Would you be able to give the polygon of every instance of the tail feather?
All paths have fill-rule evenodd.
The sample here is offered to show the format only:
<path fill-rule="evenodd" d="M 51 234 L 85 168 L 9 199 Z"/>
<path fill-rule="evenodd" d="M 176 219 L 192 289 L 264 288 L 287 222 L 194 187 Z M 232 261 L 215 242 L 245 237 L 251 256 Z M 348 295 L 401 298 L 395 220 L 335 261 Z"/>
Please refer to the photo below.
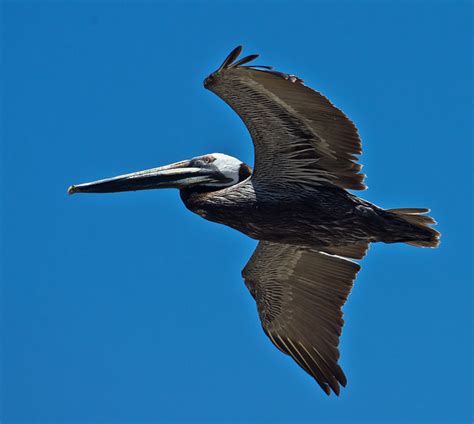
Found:
<path fill-rule="evenodd" d="M 387 209 L 386 211 L 396 215 L 419 229 L 420 233 L 419 239 L 407 241 L 406 243 L 414 246 L 423 247 L 437 247 L 440 242 L 440 233 L 429 226 L 437 223 L 432 217 L 423 215 L 431 211 L 430 209 L 424 208 L 396 208 L 394 209 Z"/>

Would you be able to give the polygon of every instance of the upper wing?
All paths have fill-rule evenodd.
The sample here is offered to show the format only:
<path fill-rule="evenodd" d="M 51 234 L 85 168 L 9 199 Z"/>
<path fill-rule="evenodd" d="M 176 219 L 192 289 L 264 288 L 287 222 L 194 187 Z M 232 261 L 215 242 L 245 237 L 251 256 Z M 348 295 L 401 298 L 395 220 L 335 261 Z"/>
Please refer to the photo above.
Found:
<path fill-rule="evenodd" d="M 329 396 L 331 388 L 338 396 L 340 390 L 339 385 L 346 386 L 346 377 L 338 364 L 339 354 L 338 346 L 343 322 L 341 308 L 347 299 L 360 266 L 349 260 L 303 247 L 261 241 L 242 272 L 247 287 L 256 301 L 263 329 L 276 347 L 293 358 L 305 371 L 311 375 Z"/>
<path fill-rule="evenodd" d="M 255 151 L 255 166 L 253 178 L 276 184 L 281 180 L 309 184 L 333 184 L 346 189 L 362 190 L 366 188 L 363 182 L 365 175 L 359 173 L 362 166 L 356 163 L 358 156 L 361 152 L 361 142 L 356 128 L 343 112 L 330 103 L 328 99 L 321 94 L 304 85 L 302 80 L 294 76 L 272 71 L 267 67 L 242 66 L 259 56 L 255 55 L 248 56 L 235 62 L 241 50 L 240 45 L 229 55 L 220 68 L 205 79 L 204 86 L 215 93 L 234 109 L 246 125 L 252 137 Z"/>

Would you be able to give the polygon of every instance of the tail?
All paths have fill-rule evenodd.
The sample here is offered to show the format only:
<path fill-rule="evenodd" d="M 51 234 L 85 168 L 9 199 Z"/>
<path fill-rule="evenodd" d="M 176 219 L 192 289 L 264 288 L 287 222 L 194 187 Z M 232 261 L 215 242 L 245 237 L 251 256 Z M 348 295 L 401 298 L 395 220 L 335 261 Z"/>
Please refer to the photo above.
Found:
<path fill-rule="evenodd" d="M 440 233 L 429 226 L 437 224 L 436 222 L 432 217 L 423 215 L 431 211 L 430 209 L 424 208 L 398 208 L 396 209 L 388 209 L 385 211 L 394 215 L 409 224 L 411 224 L 409 229 L 406 227 L 407 235 L 407 239 L 406 243 L 418 247 L 430 247 L 434 248 L 439 246 L 440 240 Z"/>

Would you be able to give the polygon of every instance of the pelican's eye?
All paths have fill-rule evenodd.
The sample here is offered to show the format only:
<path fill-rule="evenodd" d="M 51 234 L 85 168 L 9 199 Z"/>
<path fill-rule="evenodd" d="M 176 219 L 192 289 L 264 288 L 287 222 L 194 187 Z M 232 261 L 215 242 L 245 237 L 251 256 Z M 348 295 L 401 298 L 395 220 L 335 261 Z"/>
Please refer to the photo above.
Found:
<path fill-rule="evenodd" d="M 204 156 L 202 159 L 202 160 L 205 164 L 209 164 L 215 161 L 217 159 L 213 156 L 207 155 L 209 156 Z"/>

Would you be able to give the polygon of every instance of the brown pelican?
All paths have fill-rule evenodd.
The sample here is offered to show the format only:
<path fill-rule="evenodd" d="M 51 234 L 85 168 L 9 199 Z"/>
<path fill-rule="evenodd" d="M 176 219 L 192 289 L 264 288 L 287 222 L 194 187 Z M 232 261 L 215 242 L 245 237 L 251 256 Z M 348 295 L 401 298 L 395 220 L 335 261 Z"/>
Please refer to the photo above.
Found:
<path fill-rule="evenodd" d="M 361 147 L 358 131 L 352 122 L 323 95 L 304 85 L 298 77 L 274 71 L 269 67 L 246 65 L 258 56 L 252 55 L 237 60 L 241 50 L 240 46 L 231 52 L 219 68 L 204 80 L 204 86 L 222 98 L 243 120 L 253 140 L 255 157 L 254 169 L 237 159 L 220 153 L 209 154 L 169 165 L 70 187 L 68 193 L 101 193 L 164 188 L 178 188 L 186 208 L 208 220 L 227 225 L 259 241 L 257 248 L 242 272 L 245 283 L 256 302 L 263 330 L 277 348 L 289 356 L 315 380 L 328 395 L 332 391 L 338 395 L 342 386 L 346 386 L 346 377 L 338 364 L 339 354 L 338 346 L 343 324 L 341 309 L 347 299 L 360 266 L 350 259 L 363 259 L 370 242 L 401 242 L 424 247 L 437 247 L 440 234 L 429 226 L 436 221 L 425 215 L 429 210 L 420 208 L 382 209 L 346 191 L 366 189 L 360 165 L 356 163 Z"/>

